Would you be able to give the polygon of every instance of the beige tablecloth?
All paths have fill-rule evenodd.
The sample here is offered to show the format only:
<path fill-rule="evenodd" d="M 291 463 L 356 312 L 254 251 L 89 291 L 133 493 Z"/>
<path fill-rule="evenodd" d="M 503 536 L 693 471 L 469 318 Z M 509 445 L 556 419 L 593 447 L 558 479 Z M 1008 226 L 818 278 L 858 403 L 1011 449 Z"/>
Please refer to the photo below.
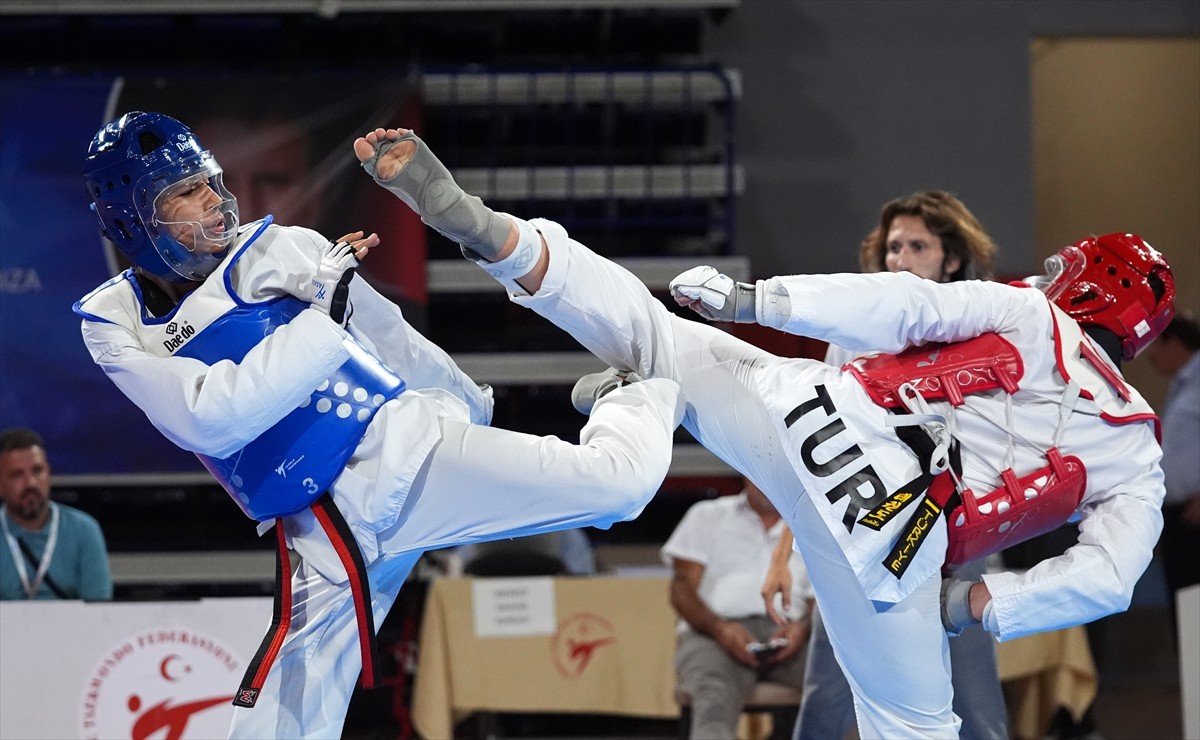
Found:
<path fill-rule="evenodd" d="M 421 632 L 413 702 L 413 720 L 418 733 L 431 740 L 452 738 L 455 723 L 476 711 L 531 713 L 589 713 L 669 718 L 679 716 L 673 697 L 674 683 L 675 616 L 668 599 L 669 578 L 553 578 L 556 612 L 554 634 L 525 637 L 479 637 L 475 634 L 472 579 L 442 579 L 431 584 Z M 1019 738 L 1041 738 L 1058 707 L 1065 707 L 1079 718 L 1096 696 L 1097 678 L 1084 628 L 1076 627 L 998 644 L 999 673 L 1009 700 L 1011 732 Z"/>
<path fill-rule="evenodd" d="M 528 637 L 476 637 L 471 579 L 437 580 L 430 588 L 421 631 L 413 704 L 413 722 L 421 736 L 434 740 L 453 737 L 454 723 L 475 711 L 590 713 L 669 718 L 679 715 L 673 699 L 674 679 L 675 617 L 668 600 L 667 578 L 554 578 L 556 617 L 554 634 Z"/>
<path fill-rule="evenodd" d="M 998 666 L 1009 708 L 1010 735 L 1023 739 L 1040 738 L 1045 735 L 1049 722 L 1060 707 L 1068 709 L 1078 721 L 1096 697 L 1098 684 L 1097 674 L 1084 627 L 1077 626 L 1062 630 L 1031 635 L 999 644 Z"/>

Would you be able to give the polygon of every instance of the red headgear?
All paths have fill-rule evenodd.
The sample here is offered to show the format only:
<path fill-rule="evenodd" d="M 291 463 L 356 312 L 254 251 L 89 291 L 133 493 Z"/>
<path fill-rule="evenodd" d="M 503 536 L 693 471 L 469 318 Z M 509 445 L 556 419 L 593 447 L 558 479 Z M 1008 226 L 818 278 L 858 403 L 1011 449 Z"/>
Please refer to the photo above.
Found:
<path fill-rule="evenodd" d="M 1115 233 L 1103 236 L 1086 238 L 1061 250 L 1047 261 L 1048 274 L 1044 289 L 1048 298 L 1080 324 L 1100 326 L 1114 333 L 1121 340 L 1123 359 L 1132 359 L 1161 333 L 1173 316 L 1174 282 L 1170 267 L 1160 253 L 1135 234 Z M 1162 287 L 1156 296 L 1156 284 Z"/>

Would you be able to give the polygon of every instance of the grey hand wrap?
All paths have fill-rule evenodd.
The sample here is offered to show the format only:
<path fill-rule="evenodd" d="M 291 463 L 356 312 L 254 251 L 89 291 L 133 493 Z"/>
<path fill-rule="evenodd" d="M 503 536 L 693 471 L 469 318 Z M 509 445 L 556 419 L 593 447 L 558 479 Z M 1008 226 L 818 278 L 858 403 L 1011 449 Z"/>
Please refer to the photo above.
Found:
<path fill-rule="evenodd" d="M 395 141 L 386 141 L 377 146 L 374 157 L 361 164 L 378 184 L 397 196 L 418 214 L 424 222 L 443 235 L 488 261 L 492 261 L 509 236 L 510 220 L 488 208 L 478 197 L 469 195 L 460 188 L 449 171 L 422 140 L 410 131 Z M 416 141 L 416 148 L 410 161 L 391 179 L 383 181 L 377 177 L 376 166 L 379 159 L 393 146 L 407 140 Z"/>
<path fill-rule="evenodd" d="M 971 614 L 970 601 L 970 588 L 977 582 L 950 578 L 944 578 L 941 585 L 941 617 L 943 626 L 948 634 L 954 636 L 961 634 L 964 629 L 979 623 Z"/>

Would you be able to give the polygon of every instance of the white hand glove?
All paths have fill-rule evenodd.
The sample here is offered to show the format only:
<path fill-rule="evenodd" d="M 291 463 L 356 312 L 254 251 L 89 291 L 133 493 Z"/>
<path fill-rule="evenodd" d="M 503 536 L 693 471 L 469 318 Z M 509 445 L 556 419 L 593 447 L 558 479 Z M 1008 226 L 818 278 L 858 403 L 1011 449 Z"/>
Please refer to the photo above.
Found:
<path fill-rule="evenodd" d="M 344 327 L 349 320 L 352 310 L 349 299 L 349 285 L 359 264 L 352 244 L 345 242 L 331 242 L 323 255 L 317 270 L 308 285 L 303 287 L 304 296 L 310 303 L 312 307 L 330 316 L 335 322 Z"/>
<path fill-rule="evenodd" d="M 977 582 L 950 578 L 943 578 L 941 586 L 941 617 L 944 628 L 949 635 L 954 636 L 961 634 L 964 629 L 979 623 L 972 615 L 970 604 L 970 595 L 971 587 Z"/>
<path fill-rule="evenodd" d="M 756 288 L 754 284 L 736 282 L 710 266 L 699 266 L 683 272 L 670 282 L 669 290 L 676 299 L 683 298 L 701 302 L 699 306 L 692 304 L 692 308 L 706 319 L 742 323 L 756 323 Z"/>

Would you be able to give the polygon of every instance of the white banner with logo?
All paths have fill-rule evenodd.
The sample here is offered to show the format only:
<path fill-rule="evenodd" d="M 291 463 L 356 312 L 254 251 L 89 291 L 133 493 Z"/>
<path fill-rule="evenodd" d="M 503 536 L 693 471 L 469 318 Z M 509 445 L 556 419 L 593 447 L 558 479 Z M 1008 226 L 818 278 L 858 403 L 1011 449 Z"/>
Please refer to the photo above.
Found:
<path fill-rule="evenodd" d="M 79 738 L 214 738 L 227 736 L 232 710 L 232 697 L 271 620 L 271 598 L 232 598 L 174 602 L 95 603 L 48 601 L 0 602 L 0 738 L 54 739 Z"/>

